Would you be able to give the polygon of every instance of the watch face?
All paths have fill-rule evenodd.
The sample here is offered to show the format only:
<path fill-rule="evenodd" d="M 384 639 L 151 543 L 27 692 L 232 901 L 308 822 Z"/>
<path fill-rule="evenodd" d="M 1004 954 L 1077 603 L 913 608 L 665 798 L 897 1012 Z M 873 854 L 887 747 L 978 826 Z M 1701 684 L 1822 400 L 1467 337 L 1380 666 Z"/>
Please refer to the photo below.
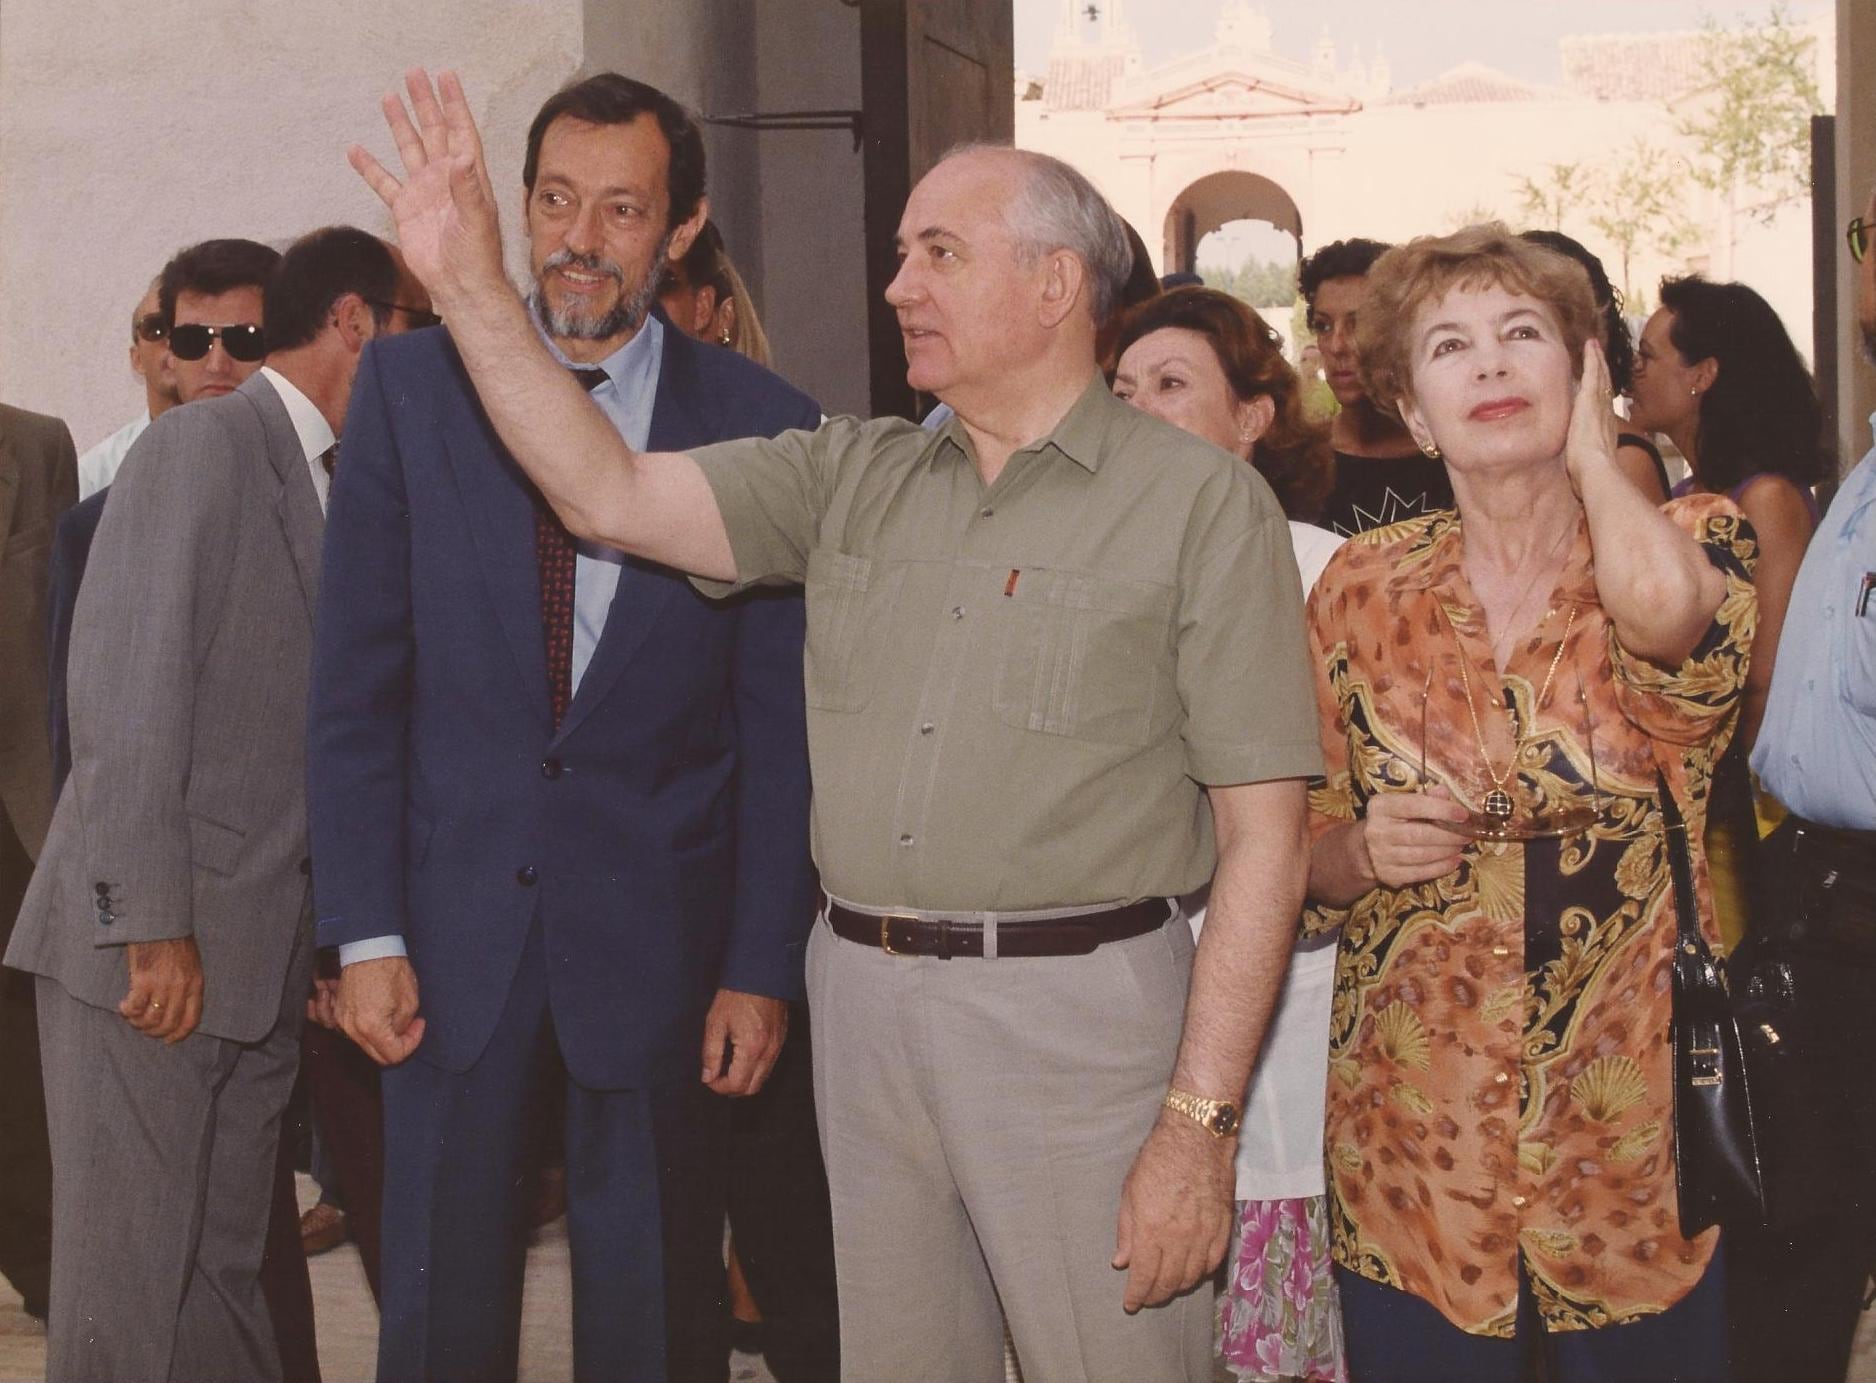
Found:
<path fill-rule="evenodd" d="M 1209 1123 L 1210 1131 L 1219 1136 L 1227 1136 L 1237 1131 L 1240 1121 L 1239 1113 L 1229 1105 L 1220 1107 L 1213 1115 Z"/>

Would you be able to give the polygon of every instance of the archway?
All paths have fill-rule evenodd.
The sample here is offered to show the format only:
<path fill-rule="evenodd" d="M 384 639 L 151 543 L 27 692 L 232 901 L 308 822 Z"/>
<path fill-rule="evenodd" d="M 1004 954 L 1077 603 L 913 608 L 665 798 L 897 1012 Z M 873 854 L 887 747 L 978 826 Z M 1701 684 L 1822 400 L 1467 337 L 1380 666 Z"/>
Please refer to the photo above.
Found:
<path fill-rule="evenodd" d="M 1300 245 L 1302 238 L 1302 218 L 1294 200 L 1279 184 L 1262 175 L 1242 170 L 1225 170 L 1198 178 L 1176 197 L 1166 213 L 1163 229 L 1163 262 L 1167 271 L 1195 272 L 1200 243 L 1206 235 L 1239 221 L 1262 221 L 1289 235 Z"/>

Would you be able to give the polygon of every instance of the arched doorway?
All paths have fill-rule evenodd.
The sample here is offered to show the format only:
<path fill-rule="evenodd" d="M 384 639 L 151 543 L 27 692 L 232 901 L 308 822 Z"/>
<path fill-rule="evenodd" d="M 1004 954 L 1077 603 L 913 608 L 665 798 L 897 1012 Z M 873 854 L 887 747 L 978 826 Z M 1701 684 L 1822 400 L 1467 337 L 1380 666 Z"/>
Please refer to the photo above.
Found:
<path fill-rule="evenodd" d="M 1206 235 L 1239 221 L 1264 222 L 1289 235 L 1300 246 L 1303 222 L 1295 202 L 1281 186 L 1263 175 L 1241 170 L 1226 170 L 1202 176 L 1180 193 L 1167 211 L 1163 229 L 1163 263 L 1168 271 L 1195 272 L 1200 244 Z"/>

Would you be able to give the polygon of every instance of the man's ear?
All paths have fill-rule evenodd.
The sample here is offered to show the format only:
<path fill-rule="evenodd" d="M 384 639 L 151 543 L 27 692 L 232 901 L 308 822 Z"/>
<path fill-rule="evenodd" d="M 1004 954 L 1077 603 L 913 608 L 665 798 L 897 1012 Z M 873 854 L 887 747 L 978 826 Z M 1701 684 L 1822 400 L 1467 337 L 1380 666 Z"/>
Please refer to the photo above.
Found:
<path fill-rule="evenodd" d="M 362 351 L 364 345 L 376 335 L 379 330 L 373 308 L 356 292 L 347 292 L 334 302 L 332 310 L 332 322 L 348 349 L 355 354 Z"/>
<path fill-rule="evenodd" d="M 710 215 L 708 196 L 700 198 L 697 207 L 690 217 L 672 229 L 665 257 L 671 261 L 681 260 L 688 251 Z"/>
<path fill-rule="evenodd" d="M 1061 324 L 1075 308 L 1086 289 L 1086 268 L 1079 257 L 1067 249 L 1059 249 L 1045 256 L 1043 263 L 1042 295 L 1039 306 L 1039 321 L 1046 328 L 1053 328 Z"/>

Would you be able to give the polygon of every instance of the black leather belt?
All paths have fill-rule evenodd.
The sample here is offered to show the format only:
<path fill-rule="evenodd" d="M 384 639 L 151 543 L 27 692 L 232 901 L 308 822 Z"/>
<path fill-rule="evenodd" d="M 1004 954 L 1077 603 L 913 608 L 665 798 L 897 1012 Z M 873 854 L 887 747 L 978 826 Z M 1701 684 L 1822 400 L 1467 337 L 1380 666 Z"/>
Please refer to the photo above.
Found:
<path fill-rule="evenodd" d="M 1164 926 L 1177 911 L 1167 899 L 1153 898 L 1124 906 L 1050 918 L 999 922 L 996 929 L 998 957 L 1018 958 L 1090 954 L 1101 945 L 1142 935 Z M 826 913 L 831 929 L 841 938 L 896 954 L 936 957 L 942 959 L 983 957 L 983 925 L 975 920 L 864 913 L 830 902 Z"/>
<path fill-rule="evenodd" d="M 1791 858 L 1804 870 L 1828 880 L 1827 888 L 1841 881 L 1866 893 L 1876 889 L 1876 832 L 1829 827 L 1792 815 L 1770 839 L 1770 847 L 1774 855 L 1781 840 L 1788 840 Z"/>

